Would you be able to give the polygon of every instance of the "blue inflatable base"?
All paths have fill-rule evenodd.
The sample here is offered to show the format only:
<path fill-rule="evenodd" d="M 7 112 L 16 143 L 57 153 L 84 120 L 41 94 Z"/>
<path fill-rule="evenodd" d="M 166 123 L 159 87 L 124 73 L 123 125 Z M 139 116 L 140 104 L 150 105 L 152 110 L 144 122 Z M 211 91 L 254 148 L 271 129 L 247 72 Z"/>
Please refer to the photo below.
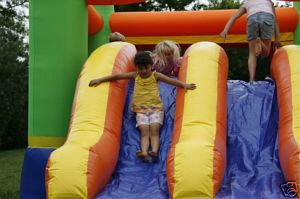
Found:
<path fill-rule="evenodd" d="M 45 170 L 48 159 L 51 153 L 55 149 L 47 148 L 27 148 L 24 159 L 21 177 L 20 198 L 23 199 L 42 199 L 46 198 L 45 183 Z"/>

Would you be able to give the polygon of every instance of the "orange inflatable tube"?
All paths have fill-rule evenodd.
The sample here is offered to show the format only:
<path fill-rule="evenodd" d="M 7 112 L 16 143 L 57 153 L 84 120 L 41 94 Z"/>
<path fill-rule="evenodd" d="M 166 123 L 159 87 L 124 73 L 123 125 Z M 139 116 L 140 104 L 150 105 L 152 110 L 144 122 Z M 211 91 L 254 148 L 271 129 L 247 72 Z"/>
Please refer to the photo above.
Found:
<path fill-rule="evenodd" d="M 223 29 L 226 23 L 229 19 L 237 10 L 206 10 L 204 11 L 186 11 L 164 12 L 125 12 L 113 13 L 109 21 L 112 32 L 120 32 L 126 36 L 140 36 L 138 37 L 147 36 L 177 36 L 200 35 L 218 35 Z M 298 18 L 297 11 L 293 8 L 277 8 L 276 12 L 281 32 L 294 32 L 298 22 Z M 246 34 L 246 14 L 233 25 L 230 31 L 230 34 Z"/>
<path fill-rule="evenodd" d="M 98 32 L 103 28 L 104 22 L 102 17 L 101 16 L 94 7 L 89 5 L 88 8 L 88 34 L 91 35 L 92 35 Z"/>
<path fill-rule="evenodd" d="M 137 45 L 154 45 L 163 40 L 169 39 L 175 41 L 180 44 L 192 44 L 201 41 L 210 41 L 221 44 L 238 45 L 247 43 L 246 37 L 246 14 L 239 19 L 238 19 L 231 29 L 227 38 L 226 41 L 219 36 L 225 25 L 230 18 L 238 10 L 206 10 L 204 11 L 187 11 L 165 12 L 127 12 L 115 13 L 111 15 L 109 22 L 112 32 L 120 32 L 126 36 L 126 40 L 131 43 Z M 293 8 L 277 8 L 276 12 L 281 34 L 281 43 L 285 45 L 294 43 L 294 35 L 298 22 L 298 17 L 297 10 Z"/>

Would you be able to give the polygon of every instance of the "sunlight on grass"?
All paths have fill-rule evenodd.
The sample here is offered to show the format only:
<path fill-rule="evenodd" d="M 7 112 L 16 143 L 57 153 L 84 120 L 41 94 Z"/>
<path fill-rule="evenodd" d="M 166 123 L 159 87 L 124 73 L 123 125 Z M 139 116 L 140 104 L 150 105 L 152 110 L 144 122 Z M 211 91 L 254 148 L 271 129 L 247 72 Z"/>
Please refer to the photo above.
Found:
<path fill-rule="evenodd" d="M 0 169 L 1 173 L 0 178 L 0 198 L 7 199 L 15 199 L 19 198 L 20 188 L 20 182 L 21 172 L 24 154 L 25 153 L 25 149 L 18 149 L 16 150 L 0 151 Z"/>

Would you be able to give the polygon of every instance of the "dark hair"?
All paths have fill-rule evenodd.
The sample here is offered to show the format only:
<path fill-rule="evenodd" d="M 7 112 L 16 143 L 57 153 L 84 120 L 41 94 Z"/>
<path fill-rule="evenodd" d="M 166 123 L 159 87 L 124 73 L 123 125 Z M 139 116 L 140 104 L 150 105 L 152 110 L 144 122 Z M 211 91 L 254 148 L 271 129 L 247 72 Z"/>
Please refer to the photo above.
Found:
<path fill-rule="evenodd" d="M 149 65 L 147 64 L 153 65 L 153 61 L 149 53 L 150 52 L 140 51 L 138 52 L 137 53 L 134 58 L 134 63 L 136 67 L 140 66 L 144 66 Z"/>

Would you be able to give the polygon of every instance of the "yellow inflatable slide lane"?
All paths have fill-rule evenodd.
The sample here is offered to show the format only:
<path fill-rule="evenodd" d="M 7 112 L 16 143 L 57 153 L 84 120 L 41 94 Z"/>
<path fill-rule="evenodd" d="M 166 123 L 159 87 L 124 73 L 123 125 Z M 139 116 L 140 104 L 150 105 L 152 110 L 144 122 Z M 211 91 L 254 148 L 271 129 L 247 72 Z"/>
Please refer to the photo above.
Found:
<path fill-rule="evenodd" d="M 226 108 L 227 104 L 226 97 L 226 87 L 228 68 L 228 60 L 226 54 L 222 48 L 216 44 L 211 42 L 200 42 L 191 46 L 185 53 L 179 75 L 179 79 L 186 82 L 197 84 L 197 90 L 185 92 L 180 88 L 177 93 L 175 118 L 172 142 L 167 164 L 168 183 L 171 197 L 175 199 L 198 198 L 213 198 L 219 189 L 222 181 L 226 164 L 226 119 L 227 113 Z"/>
<path fill-rule="evenodd" d="M 123 109 L 125 102 L 128 81 L 123 80 L 114 82 L 108 82 L 101 84 L 97 87 L 88 87 L 90 80 L 103 76 L 119 73 L 134 71 L 133 58 L 136 52 L 135 47 L 131 44 L 123 42 L 114 42 L 102 46 L 93 52 L 86 62 L 79 77 L 73 104 L 68 136 L 65 144 L 52 153 L 48 161 L 46 171 L 46 182 L 47 198 L 51 199 L 58 198 L 75 198 L 94 198 L 97 193 L 102 189 L 109 180 L 115 168 L 119 151 Z"/>
<path fill-rule="evenodd" d="M 288 185 L 295 187 L 295 185 L 299 187 L 300 179 L 300 140 L 300 45 L 288 45 L 280 49 L 274 54 L 271 65 L 271 69 L 272 75 L 275 80 L 277 88 L 277 94 L 279 110 L 279 117 L 278 146 L 280 162 L 286 181 L 292 183 Z"/>

